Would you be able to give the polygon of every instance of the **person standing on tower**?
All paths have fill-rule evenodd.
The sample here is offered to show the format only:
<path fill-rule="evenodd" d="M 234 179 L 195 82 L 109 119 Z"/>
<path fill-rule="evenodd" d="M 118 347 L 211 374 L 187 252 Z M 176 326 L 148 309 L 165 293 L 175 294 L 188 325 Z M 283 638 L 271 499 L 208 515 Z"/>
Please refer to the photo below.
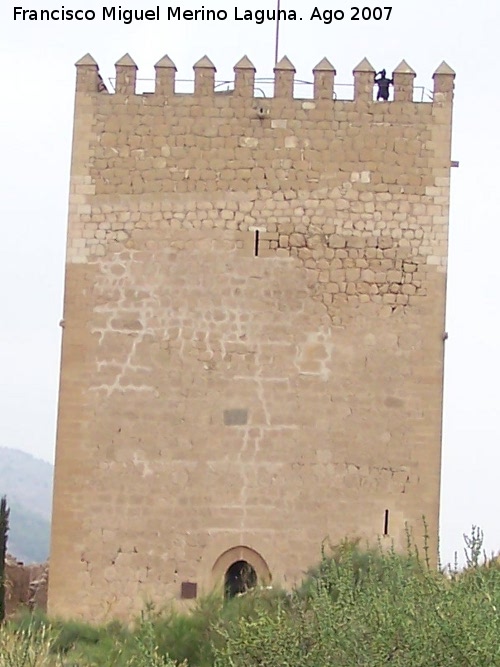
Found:
<path fill-rule="evenodd" d="M 374 79 L 377 86 L 378 84 L 377 101 L 381 100 L 388 101 L 389 97 L 389 86 L 393 84 L 393 80 L 386 77 L 386 70 L 384 69 L 376 74 Z"/>

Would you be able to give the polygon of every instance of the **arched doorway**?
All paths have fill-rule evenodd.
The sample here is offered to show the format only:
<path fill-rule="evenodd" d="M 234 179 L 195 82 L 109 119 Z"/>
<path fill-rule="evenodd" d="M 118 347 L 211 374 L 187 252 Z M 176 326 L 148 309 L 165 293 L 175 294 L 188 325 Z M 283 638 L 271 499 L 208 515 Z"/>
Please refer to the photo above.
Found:
<path fill-rule="evenodd" d="M 254 568 L 246 560 L 239 560 L 230 565 L 225 574 L 224 587 L 224 594 L 227 600 L 252 589 L 257 585 L 257 574 Z"/>
<path fill-rule="evenodd" d="M 265 559 L 256 551 L 249 546 L 239 545 L 226 550 L 216 560 L 212 569 L 212 585 L 227 597 L 232 597 L 242 591 L 242 584 L 246 584 L 244 590 L 257 586 L 270 586 L 272 579 L 271 573 Z"/>

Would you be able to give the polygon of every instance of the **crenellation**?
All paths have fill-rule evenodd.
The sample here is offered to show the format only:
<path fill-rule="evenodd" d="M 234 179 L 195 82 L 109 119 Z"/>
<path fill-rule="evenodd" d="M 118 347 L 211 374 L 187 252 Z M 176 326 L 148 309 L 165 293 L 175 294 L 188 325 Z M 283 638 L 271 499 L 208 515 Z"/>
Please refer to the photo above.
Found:
<path fill-rule="evenodd" d="M 195 91 L 197 95 L 211 95 L 216 91 L 225 95 L 251 97 L 265 105 L 267 100 L 272 102 L 276 111 L 287 98 L 300 99 L 294 97 L 294 87 L 295 67 L 285 55 L 274 69 L 274 97 L 268 98 L 256 96 L 255 90 L 259 88 L 255 67 L 246 55 L 233 67 L 235 74 L 234 89 L 217 91 L 215 79 L 216 67 L 205 55 L 193 66 L 195 73 Z M 329 108 L 317 109 L 317 101 L 343 101 L 335 89 L 336 70 L 327 58 L 323 58 L 312 70 L 313 78 L 313 95 L 311 101 L 305 100 L 300 101 L 303 110 L 318 112 L 307 116 L 317 121 L 321 119 L 329 120 Z M 398 115 L 401 125 L 406 120 L 411 123 L 417 105 L 425 107 L 419 113 L 431 113 L 432 104 L 426 103 L 426 99 L 403 108 L 397 106 L 396 102 L 413 102 L 413 81 L 416 74 L 404 59 L 394 71 L 394 101 L 387 105 L 386 115 Z M 150 109 L 150 113 L 162 113 L 163 97 L 170 96 L 182 97 L 184 104 L 191 105 L 196 103 L 190 94 L 175 93 L 176 67 L 167 54 L 155 64 L 155 92 L 140 95 L 139 105 L 146 104 Z M 77 63 L 78 70 L 77 83 L 78 90 L 89 92 L 108 92 L 99 72 L 97 62 L 88 54 Z M 372 102 L 375 70 L 365 57 L 353 70 L 354 82 L 354 102 Z M 135 95 L 137 72 L 137 66 L 131 57 L 127 54 L 116 63 L 117 73 L 115 91 L 126 95 Z M 444 61 L 434 74 L 434 92 L 440 94 L 436 99 L 441 103 L 453 89 L 454 72 Z M 384 114 L 372 109 L 373 122 L 391 122 L 392 118 L 385 119 Z M 340 111 L 337 120 L 349 120 Z M 288 105 L 283 105 L 284 112 L 289 113 Z M 241 106 L 237 106 L 239 114 L 245 111 Z M 137 113 L 145 113 L 138 108 Z"/>
<path fill-rule="evenodd" d="M 453 69 L 444 61 L 443 61 L 433 74 L 435 100 L 441 102 L 452 101 L 453 96 L 455 73 Z"/>
<path fill-rule="evenodd" d="M 248 58 L 247 56 L 242 57 L 234 67 L 235 78 L 234 89 L 235 94 L 243 97 L 252 98 L 254 95 L 255 79 L 255 74 L 256 70 L 252 62 Z"/>
<path fill-rule="evenodd" d="M 127 96 L 131 95 L 135 95 L 137 72 L 137 66 L 129 54 L 127 53 L 115 63 L 116 76 L 115 93 L 119 95 L 123 95 Z"/>
<path fill-rule="evenodd" d="M 295 68 L 289 59 L 285 55 L 275 66 L 273 71 L 275 76 L 274 89 L 274 97 L 280 99 L 293 98 L 294 94 L 294 77 L 296 72 Z"/>
<path fill-rule="evenodd" d="M 334 96 L 334 82 L 336 71 L 334 67 L 327 58 L 323 58 L 313 69 L 314 81 L 314 91 L 313 96 L 315 100 L 331 100 Z"/>
<path fill-rule="evenodd" d="M 174 95 L 175 91 L 175 76 L 177 69 L 175 65 L 168 55 L 164 55 L 155 65 L 155 95 L 159 95 L 167 97 Z"/>
<path fill-rule="evenodd" d="M 414 79 L 416 74 L 412 68 L 403 60 L 393 72 L 394 100 L 397 102 L 413 102 L 414 90 Z"/>
<path fill-rule="evenodd" d="M 214 93 L 215 77 L 216 69 L 214 65 L 208 57 L 206 55 L 193 65 L 195 80 L 194 85 L 194 95 L 197 96 L 213 95 Z"/>
<path fill-rule="evenodd" d="M 77 61 L 75 65 L 77 69 L 76 84 L 76 93 L 93 93 L 98 92 L 99 84 L 99 70 L 96 62 L 88 52 L 87 54 Z"/>
<path fill-rule="evenodd" d="M 366 57 L 353 69 L 354 83 L 354 101 L 360 103 L 365 102 L 369 102 L 373 100 L 373 88 L 374 84 L 375 70 Z"/>

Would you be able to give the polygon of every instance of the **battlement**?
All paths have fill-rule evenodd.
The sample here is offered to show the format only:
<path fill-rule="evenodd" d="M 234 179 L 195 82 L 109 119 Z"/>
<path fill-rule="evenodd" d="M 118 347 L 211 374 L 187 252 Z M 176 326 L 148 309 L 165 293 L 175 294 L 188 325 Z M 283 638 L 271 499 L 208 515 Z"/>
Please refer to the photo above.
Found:
<path fill-rule="evenodd" d="M 302 84 L 310 84 L 313 100 L 330 102 L 345 99 L 346 86 L 353 89 L 353 101 L 359 103 L 374 101 L 375 77 L 377 71 L 365 57 L 353 70 L 353 84 L 336 84 L 336 69 L 325 56 L 312 70 L 313 82 L 298 80 Z M 226 89 L 221 90 L 215 79 L 216 67 L 208 57 L 204 56 L 194 64 L 194 97 L 209 97 L 223 94 L 243 98 L 258 98 L 264 96 L 256 74 L 256 68 L 246 55 L 234 65 L 234 81 L 224 81 Z M 424 88 L 416 99 L 414 81 L 417 73 L 403 60 L 392 72 L 392 88 L 390 101 L 395 102 L 435 103 L 452 102 L 455 72 L 443 61 L 433 74 L 433 89 L 424 95 Z M 179 83 L 187 81 L 176 77 L 177 68 L 169 56 L 165 55 L 155 65 L 154 91 L 142 94 L 171 97 L 187 94 L 178 92 Z M 281 100 L 300 99 L 293 94 L 297 82 L 295 67 L 285 55 L 274 67 L 274 78 L 265 81 L 272 84 L 272 97 Z M 77 93 L 110 93 L 100 74 L 97 62 L 88 53 L 77 62 Z M 114 94 L 121 96 L 137 95 L 138 67 L 130 55 L 126 54 L 115 63 L 116 76 L 114 84 Z"/>

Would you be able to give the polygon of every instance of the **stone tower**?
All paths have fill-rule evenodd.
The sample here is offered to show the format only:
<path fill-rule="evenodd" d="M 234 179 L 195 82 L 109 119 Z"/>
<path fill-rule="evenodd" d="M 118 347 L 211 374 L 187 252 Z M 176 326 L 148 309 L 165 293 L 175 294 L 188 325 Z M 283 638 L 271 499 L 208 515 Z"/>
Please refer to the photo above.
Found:
<path fill-rule="evenodd" d="M 444 63 L 435 71 L 432 102 L 414 101 L 414 71 L 403 61 L 394 72 L 394 101 L 373 102 L 374 69 L 365 58 L 354 70 L 354 100 L 338 100 L 334 67 L 324 58 L 314 69 L 313 95 L 307 99 L 294 98 L 294 66 L 286 57 L 276 65 L 273 97 L 256 96 L 255 68 L 246 56 L 235 65 L 234 89 L 218 93 L 214 65 L 206 56 L 194 65 L 194 93 L 175 93 L 175 64 L 166 56 L 157 63 L 155 93 L 136 94 L 136 65 L 128 54 L 117 62 L 115 93 L 109 94 L 90 55 L 78 61 L 76 89 L 49 599 L 50 614 L 98 620 L 135 615 L 147 601 L 194 598 L 220 584 L 239 587 L 244 568 L 259 582 L 291 586 L 318 560 L 323 539 L 336 543 L 348 535 L 373 542 L 382 537 L 404 550 L 406 524 L 420 540 L 425 515 L 433 554 L 437 552 L 439 506 L 446 272 L 452 104 L 455 73 Z"/>

